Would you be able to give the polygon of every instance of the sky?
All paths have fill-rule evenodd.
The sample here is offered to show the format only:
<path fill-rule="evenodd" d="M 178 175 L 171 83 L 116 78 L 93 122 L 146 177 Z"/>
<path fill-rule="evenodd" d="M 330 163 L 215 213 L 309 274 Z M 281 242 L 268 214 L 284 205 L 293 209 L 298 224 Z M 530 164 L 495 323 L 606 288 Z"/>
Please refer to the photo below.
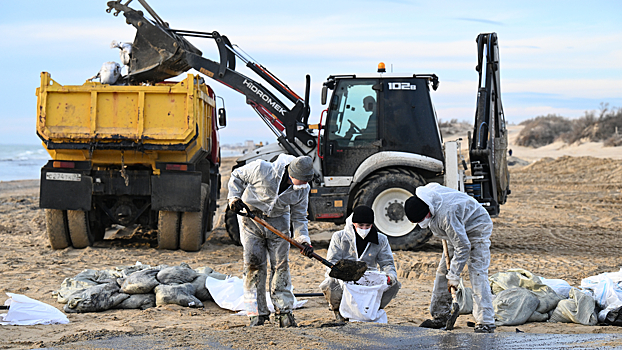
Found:
<path fill-rule="evenodd" d="M 502 99 L 507 122 L 516 123 L 541 115 L 556 114 L 571 118 L 581 117 L 587 111 L 599 110 L 602 102 L 612 107 L 622 107 L 622 1 L 419 1 L 399 0 L 379 1 L 359 0 L 298 2 L 278 1 L 148 0 L 149 4 L 172 28 L 210 32 L 219 31 L 303 97 L 305 74 L 311 74 L 311 123 L 317 123 L 323 107 L 320 103 L 321 84 L 330 74 L 375 73 L 378 62 L 385 62 L 388 71 L 398 73 L 437 74 L 441 85 L 432 95 L 438 118 L 444 120 L 473 121 L 477 94 L 477 52 L 475 40 L 479 33 L 496 32 L 499 39 Z M 47 71 L 60 85 L 79 85 L 98 72 L 104 61 L 120 61 L 118 49 L 110 49 L 111 40 L 133 42 L 135 28 L 126 24 L 122 14 L 116 17 L 106 11 L 106 0 L 22 1 L 2 0 L 3 9 L 0 13 L 0 36 L 4 48 L 0 61 L 0 144 L 36 144 L 40 142 L 35 132 L 36 114 L 35 89 L 40 85 L 40 72 Z M 277 139 L 247 104 L 243 96 L 213 80 L 206 79 L 218 95 L 224 97 L 229 125 L 220 131 L 221 142 L 231 144 L 247 140 L 273 142 Z M 191 42 L 202 50 L 205 57 L 218 61 L 217 48 L 212 40 L 189 38 Z M 238 62 L 242 74 L 261 80 Z M 137 0 L 128 6 L 142 10 Z"/>

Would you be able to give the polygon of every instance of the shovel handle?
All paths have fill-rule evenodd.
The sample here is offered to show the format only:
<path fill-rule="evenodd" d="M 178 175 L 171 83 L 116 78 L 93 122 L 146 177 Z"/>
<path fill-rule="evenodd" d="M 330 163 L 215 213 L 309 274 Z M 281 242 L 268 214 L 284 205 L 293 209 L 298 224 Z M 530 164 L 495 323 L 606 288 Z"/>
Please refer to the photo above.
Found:
<path fill-rule="evenodd" d="M 256 222 L 260 224 L 268 229 L 280 237 L 284 239 L 294 246 L 302 251 L 305 247 L 288 236 L 284 234 L 275 228 L 264 220 L 260 218 L 248 211 L 248 212 L 252 216 L 248 216 Z M 310 256 L 318 260 L 328 267 L 331 268 L 335 265 L 313 252 Z"/>
<path fill-rule="evenodd" d="M 445 258 L 446 265 L 447 271 L 449 274 L 451 262 L 449 256 L 447 241 L 443 239 L 442 242 L 443 250 Z M 456 289 L 454 286 L 451 286 L 451 289 L 452 295 L 455 293 Z"/>

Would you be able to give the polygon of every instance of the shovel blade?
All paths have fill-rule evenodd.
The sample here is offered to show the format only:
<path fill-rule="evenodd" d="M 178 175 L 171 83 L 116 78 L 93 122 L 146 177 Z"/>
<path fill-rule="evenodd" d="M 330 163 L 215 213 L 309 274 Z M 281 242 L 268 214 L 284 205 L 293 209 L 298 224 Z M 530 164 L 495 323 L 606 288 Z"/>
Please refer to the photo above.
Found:
<path fill-rule="evenodd" d="M 338 279 L 345 281 L 356 281 L 360 279 L 364 274 L 367 269 L 367 264 L 362 261 L 356 261 L 352 260 L 342 259 L 337 262 L 331 269 L 329 276 Z"/>
<path fill-rule="evenodd" d="M 448 330 L 453 330 L 457 319 L 459 315 L 460 308 L 458 303 L 454 302 L 452 305 L 452 311 L 450 316 L 446 323 L 446 325 L 445 329 Z"/>

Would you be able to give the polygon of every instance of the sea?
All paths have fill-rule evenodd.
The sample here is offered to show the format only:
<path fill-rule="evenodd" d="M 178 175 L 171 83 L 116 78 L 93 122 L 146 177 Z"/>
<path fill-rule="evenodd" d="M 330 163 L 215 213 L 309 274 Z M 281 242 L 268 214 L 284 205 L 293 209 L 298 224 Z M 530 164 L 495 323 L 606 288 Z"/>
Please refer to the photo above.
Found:
<path fill-rule="evenodd" d="M 0 181 L 8 181 L 34 179 L 40 179 L 40 170 L 51 158 L 42 145 L 14 145 L 0 144 Z M 235 150 L 227 150 L 223 149 L 221 152 L 222 157 L 238 157 L 243 154 Z"/>
<path fill-rule="evenodd" d="M 47 152 L 41 144 L 37 145 L 14 145 L 0 144 L 0 181 L 8 181 L 19 180 L 36 179 L 40 179 L 40 170 L 51 158 Z"/>

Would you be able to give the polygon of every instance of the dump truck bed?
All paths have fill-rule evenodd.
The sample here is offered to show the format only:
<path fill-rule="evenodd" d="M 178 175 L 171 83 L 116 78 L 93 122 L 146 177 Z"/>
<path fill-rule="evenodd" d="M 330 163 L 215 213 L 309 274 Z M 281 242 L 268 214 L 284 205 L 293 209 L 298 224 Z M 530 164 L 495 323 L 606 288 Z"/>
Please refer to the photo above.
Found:
<path fill-rule="evenodd" d="M 149 86 L 117 86 L 88 81 L 82 85 L 62 85 L 51 79 L 50 73 L 42 72 L 41 77 L 41 86 L 37 88 L 38 106 L 37 133 L 52 158 L 62 160 L 91 160 L 94 164 L 115 162 L 136 163 L 153 163 L 157 159 L 161 160 L 188 162 L 210 152 L 210 139 L 212 132 L 215 103 L 213 91 L 197 76 L 190 74 L 182 82 L 164 82 Z M 118 158 L 119 150 L 125 153 L 124 159 Z"/>

